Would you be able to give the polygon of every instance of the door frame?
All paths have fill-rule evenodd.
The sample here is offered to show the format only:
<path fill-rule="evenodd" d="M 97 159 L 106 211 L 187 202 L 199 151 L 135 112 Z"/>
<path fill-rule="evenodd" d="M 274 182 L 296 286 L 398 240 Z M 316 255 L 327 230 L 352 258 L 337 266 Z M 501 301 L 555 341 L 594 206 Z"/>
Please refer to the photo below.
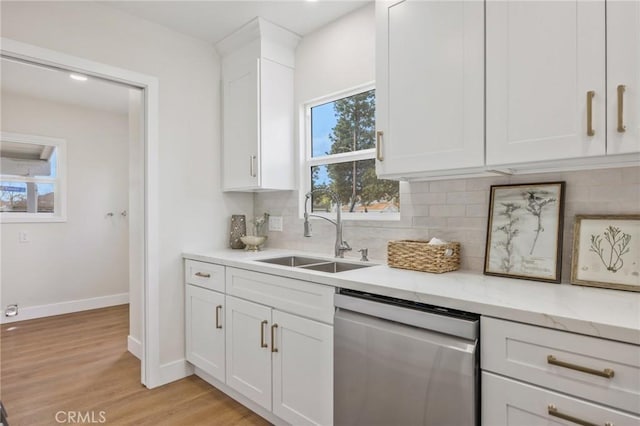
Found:
<path fill-rule="evenodd" d="M 105 79 L 143 89 L 144 117 L 143 121 L 144 137 L 144 164 L 139 165 L 144 168 L 144 213 L 135 217 L 129 217 L 130 221 L 136 221 L 144 230 L 144 252 L 139 258 L 144 259 L 144 265 L 139 265 L 143 272 L 143 295 L 142 318 L 141 383 L 149 389 L 161 385 L 160 364 L 159 301 L 159 215 L 158 204 L 159 194 L 158 167 L 159 145 L 158 137 L 159 113 L 158 97 L 159 83 L 156 77 L 88 60 L 56 51 L 0 37 L 0 52 L 3 56 Z"/>

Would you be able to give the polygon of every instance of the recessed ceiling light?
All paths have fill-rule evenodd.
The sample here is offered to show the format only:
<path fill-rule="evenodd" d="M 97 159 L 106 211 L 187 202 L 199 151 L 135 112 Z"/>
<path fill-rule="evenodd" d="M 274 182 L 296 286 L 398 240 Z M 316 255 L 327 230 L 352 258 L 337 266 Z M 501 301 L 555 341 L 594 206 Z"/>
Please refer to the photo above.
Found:
<path fill-rule="evenodd" d="M 88 79 L 88 77 L 84 75 L 71 73 L 69 76 L 70 78 L 77 81 L 87 81 Z"/>

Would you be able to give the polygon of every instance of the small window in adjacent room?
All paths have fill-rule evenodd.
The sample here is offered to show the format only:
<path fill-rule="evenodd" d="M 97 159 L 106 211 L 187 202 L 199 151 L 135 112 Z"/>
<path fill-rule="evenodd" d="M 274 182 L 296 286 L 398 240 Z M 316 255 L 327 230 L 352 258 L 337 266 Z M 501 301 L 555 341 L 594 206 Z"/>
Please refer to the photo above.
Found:
<path fill-rule="evenodd" d="M 306 152 L 302 174 L 301 190 L 301 199 L 304 203 L 304 195 L 310 190 L 327 189 L 339 195 L 344 219 L 364 219 L 368 220 L 389 219 L 399 219 L 400 204 L 399 197 L 399 183 L 394 181 L 378 179 L 375 172 L 375 88 L 368 86 L 315 101 L 306 105 Z M 336 210 L 330 197 L 318 190 L 312 197 L 312 211 L 316 214 L 329 213 Z"/>
<path fill-rule="evenodd" d="M 66 220 L 65 186 L 65 140 L 2 132 L 0 142 L 0 218 L 3 223 L 20 222 L 58 222 Z"/>

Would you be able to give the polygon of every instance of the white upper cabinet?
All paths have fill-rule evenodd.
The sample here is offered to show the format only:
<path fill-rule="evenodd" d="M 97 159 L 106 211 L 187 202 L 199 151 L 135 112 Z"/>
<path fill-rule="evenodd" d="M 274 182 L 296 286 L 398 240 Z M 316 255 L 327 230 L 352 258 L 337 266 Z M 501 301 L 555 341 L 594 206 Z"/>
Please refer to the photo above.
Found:
<path fill-rule="evenodd" d="M 217 44 L 216 48 L 222 57 L 223 103 L 223 189 L 227 191 L 289 190 L 295 188 L 294 137 L 294 103 L 293 92 L 294 51 L 300 37 L 261 18 L 257 18 Z"/>
<path fill-rule="evenodd" d="M 640 152 L 640 1 L 608 1 L 607 6 L 607 85 L 608 123 L 607 154 L 616 154 L 634 152 Z"/>
<path fill-rule="evenodd" d="M 405 0 L 401 1 L 378 1 L 376 8 L 377 31 L 376 52 L 376 125 L 378 132 L 378 156 L 376 168 L 379 177 L 402 178 L 438 175 L 447 170 L 456 169 L 483 168 L 484 161 L 484 3 L 476 1 L 431 1 Z"/>
<path fill-rule="evenodd" d="M 507 0 L 487 2 L 486 61 L 486 152 L 488 169 L 508 164 L 513 171 L 552 168 L 561 169 L 566 166 L 586 168 L 601 165 L 637 165 L 640 147 L 640 4 L 636 1 L 569 1 L 545 2 Z"/>

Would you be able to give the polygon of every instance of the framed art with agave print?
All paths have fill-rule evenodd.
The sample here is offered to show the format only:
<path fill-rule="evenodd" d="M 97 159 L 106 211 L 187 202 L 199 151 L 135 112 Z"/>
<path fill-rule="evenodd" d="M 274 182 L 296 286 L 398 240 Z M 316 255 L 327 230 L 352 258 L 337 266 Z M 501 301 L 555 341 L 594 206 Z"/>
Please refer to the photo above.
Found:
<path fill-rule="evenodd" d="M 491 186 L 484 274 L 526 279 L 560 283 L 561 274 L 562 238 L 565 182 L 551 182 L 547 183 L 503 185 Z"/>
<path fill-rule="evenodd" d="M 635 291 L 640 293 L 640 215 L 579 215 L 575 217 L 571 280 L 571 284 Z"/>

